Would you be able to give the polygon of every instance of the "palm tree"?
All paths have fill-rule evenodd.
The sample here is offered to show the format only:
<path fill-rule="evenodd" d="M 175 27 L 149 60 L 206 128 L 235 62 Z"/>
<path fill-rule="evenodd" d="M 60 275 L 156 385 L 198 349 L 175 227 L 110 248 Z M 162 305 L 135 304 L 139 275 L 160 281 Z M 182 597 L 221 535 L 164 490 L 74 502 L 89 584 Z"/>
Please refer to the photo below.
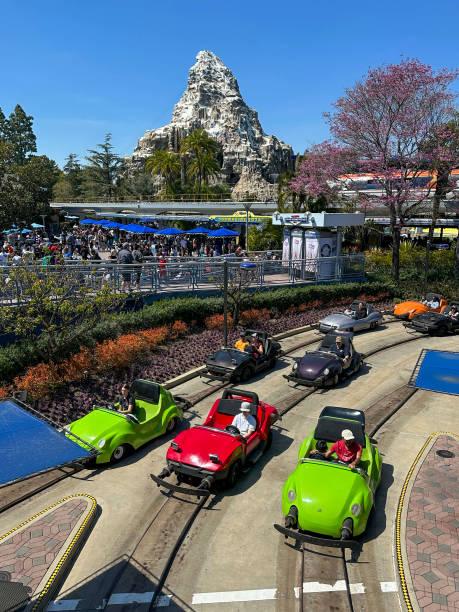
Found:
<path fill-rule="evenodd" d="M 207 185 L 209 178 L 216 175 L 220 169 L 220 165 L 218 161 L 219 145 L 214 139 L 212 139 L 204 129 L 197 129 L 184 138 L 181 144 L 180 153 L 184 156 L 189 156 L 191 160 L 188 167 L 190 174 L 196 181 L 199 193 L 201 193 L 203 183 Z"/>
<path fill-rule="evenodd" d="M 174 186 L 175 182 L 180 175 L 181 163 L 178 154 L 171 151 L 158 149 L 145 161 L 145 169 L 153 175 L 158 175 L 162 177 L 166 185 L 166 191 L 169 193 L 174 193 Z"/>

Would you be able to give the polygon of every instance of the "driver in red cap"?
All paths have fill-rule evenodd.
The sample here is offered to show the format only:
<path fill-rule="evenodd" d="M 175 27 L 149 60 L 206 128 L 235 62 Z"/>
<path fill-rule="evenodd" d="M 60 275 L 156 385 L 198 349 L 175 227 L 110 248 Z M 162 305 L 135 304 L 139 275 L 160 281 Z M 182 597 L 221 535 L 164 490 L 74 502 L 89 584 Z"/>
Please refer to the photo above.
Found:
<path fill-rule="evenodd" d="M 329 458 L 334 452 L 337 456 L 339 461 L 347 464 L 351 468 L 355 468 L 360 461 L 362 452 L 362 446 L 356 442 L 353 432 L 348 429 L 346 429 L 341 432 L 342 438 L 333 444 L 325 454 L 325 458 Z"/>
<path fill-rule="evenodd" d="M 242 401 L 240 409 L 240 413 L 235 416 L 232 422 L 233 426 L 237 427 L 242 437 L 246 439 L 255 431 L 256 427 L 256 422 L 254 417 L 250 413 L 250 402 Z"/>

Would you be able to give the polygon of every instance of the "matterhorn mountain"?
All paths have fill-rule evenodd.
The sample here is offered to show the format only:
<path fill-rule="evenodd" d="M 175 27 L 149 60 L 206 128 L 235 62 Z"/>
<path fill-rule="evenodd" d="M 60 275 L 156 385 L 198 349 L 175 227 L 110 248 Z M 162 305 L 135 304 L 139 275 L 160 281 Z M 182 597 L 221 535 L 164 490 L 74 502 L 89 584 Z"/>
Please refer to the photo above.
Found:
<path fill-rule="evenodd" d="M 273 196 L 275 189 L 274 184 L 281 173 L 292 168 L 293 154 L 291 147 L 274 136 L 269 136 L 264 133 L 256 112 L 247 105 L 241 95 L 237 81 L 230 69 L 211 51 L 200 51 L 189 72 L 187 88 L 174 108 L 171 122 L 164 126 L 147 132 L 140 139 L 131 159 L 134 165 L 140 165 L 157 149 L 167 149 L 178 151 L 182 138 L 194 130 L 202 127 L 222 145 L 223 161 L 219 182 L 226 182 L 233 186 L 234 195 L 241 197 L 245 192 L 263 198 Z"/>

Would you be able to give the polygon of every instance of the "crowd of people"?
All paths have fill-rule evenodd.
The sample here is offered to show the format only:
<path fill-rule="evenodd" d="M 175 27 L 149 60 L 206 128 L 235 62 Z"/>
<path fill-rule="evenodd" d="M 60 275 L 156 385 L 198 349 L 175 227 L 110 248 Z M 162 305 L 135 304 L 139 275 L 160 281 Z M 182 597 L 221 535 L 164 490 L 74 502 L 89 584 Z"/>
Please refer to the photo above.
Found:
<path fill-rule="evenodd" d="M 107 229 L 100 226 L 75 226 L 64 226 L 58 235 L 52 235 L 43 229 L 34 230 L 28 233 L 11 231 L 3 234 L 3 242 L 0 238 L 0 266 L 41 261 L 45 265 L 59 264 L 68 261 L 91 261 L 106 260 L 119 261 L 119 253 L 123 250 L 128 250 L 142 258 L 135 261 L 143 261 L 147 258 L 178 257 L 213 257 L 231 254 L 242 257 L 245 253 L 234 238 L 210 238 L 205 235 L 193 235 L 181 234 L 171 237 L 152 234 L 132 234 L 116 229 Z"/>

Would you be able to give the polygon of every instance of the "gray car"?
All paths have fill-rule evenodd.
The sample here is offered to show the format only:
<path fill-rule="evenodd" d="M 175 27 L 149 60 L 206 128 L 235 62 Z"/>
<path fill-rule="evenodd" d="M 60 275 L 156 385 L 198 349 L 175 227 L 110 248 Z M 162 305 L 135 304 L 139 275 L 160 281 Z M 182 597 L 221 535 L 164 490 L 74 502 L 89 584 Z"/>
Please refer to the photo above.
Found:
<path fill-rule="evenodd" d="M 373 329 L 381 323 L 383 316 L 381 312 L 374 309 L 372 305 L 361 301 L 355 301 L 342 313 L 338 313 L 329 315 L 319 321 L 319 331 L 323 333 L 327 333 L 334 330 L 343 331 L 350 331 L 354 332 L 369 329 Z M 358 315 L 358 307 L 361 302 L 364 306 L 364 316 Z"/>

